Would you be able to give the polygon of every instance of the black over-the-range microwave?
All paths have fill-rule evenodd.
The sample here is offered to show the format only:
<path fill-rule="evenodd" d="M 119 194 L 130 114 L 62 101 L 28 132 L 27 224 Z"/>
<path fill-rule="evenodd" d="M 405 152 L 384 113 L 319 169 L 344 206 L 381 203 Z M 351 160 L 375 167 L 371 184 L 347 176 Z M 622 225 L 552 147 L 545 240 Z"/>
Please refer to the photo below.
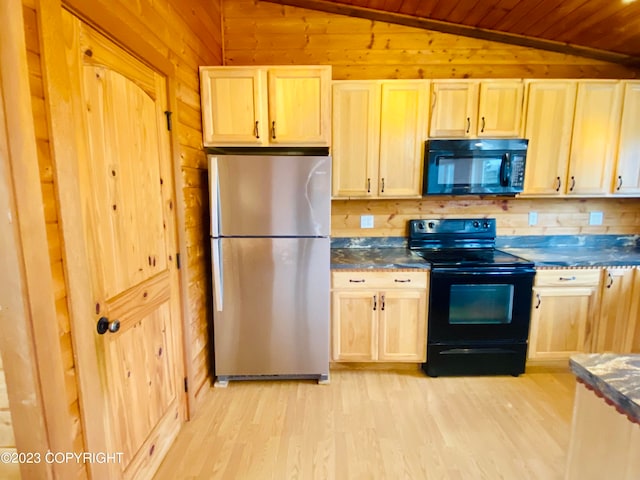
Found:
<path fill-rule="evenodd" d="M 513 195 L 522 192 L 524 184 L 524 177 L 528 139 L 497 139 L 479 138 L 477 139 L 453 139 L 431 140 L 425 142 L 423 195 Z"/>

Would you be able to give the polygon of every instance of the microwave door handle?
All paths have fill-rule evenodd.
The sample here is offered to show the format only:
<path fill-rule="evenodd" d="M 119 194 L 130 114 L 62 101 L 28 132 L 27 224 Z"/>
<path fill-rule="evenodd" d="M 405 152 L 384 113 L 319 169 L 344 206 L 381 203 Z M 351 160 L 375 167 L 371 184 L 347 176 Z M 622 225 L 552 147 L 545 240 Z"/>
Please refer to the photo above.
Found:
<path fill-rule="evenodd" d="M 510 153 L 503 153 L 502 160 L 500 168 L 500 182 L 501 186 L 508 186 L 510 182 L 511 170 L 511 157 Z"/>

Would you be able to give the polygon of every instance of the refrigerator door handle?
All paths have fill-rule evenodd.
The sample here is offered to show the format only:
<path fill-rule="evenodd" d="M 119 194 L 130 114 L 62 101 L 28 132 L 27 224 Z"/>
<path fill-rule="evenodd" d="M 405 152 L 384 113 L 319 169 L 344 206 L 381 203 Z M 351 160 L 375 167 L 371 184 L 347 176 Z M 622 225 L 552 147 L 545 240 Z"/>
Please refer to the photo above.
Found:
<path fill-rule="evenodd" d="M 222 255 L 222 247 L 220 239 L 212 239 L 212 262 L 213 278 L 214 302 L 216 310 L 220 312 L 223 311 L 223 283 L 222 260 L 221 253 Z"/>
<path fill-rule="evenodd" d="M 313 199 L 315 191 L 311 184 L 315 181 L 318 181 L 316 177 L 319 176 L 324 176 L 331 175 L 327 168 L 326 164 L 328 157 L 326 157 L 317 162 L 309 172 L 305 186 L 305 199 L 307 203 L 310 218 L 313 228 L 314 235 L 320 237 L 329 235 L 323 231 L 323 222 L 317 216 L 318 214 L 313 207 L 314 203 Z"/>
<path fill-rule="evenodd" d="M 209 158 L 209 178 L 210 200 L 210 211 L 211 215 L 210 222 L 211 236 L 215 238 L 219 236 L 220 213 L 219 206 L 219 186 L 218 163 L 218 157 L 210 155 Z"/>

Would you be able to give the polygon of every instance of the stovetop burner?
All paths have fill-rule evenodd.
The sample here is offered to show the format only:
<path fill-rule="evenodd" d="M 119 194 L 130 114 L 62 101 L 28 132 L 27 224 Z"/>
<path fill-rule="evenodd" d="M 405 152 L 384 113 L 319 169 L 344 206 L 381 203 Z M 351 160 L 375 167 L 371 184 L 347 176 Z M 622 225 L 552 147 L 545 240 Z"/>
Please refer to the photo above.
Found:
<path fill-rule="evenodd" d="M 492 218 L 484 219 L 437 219 L 409 220 L 409 248 L 430 263 L 434 267 L 533 267 L 533 263 L 520 257 L 502 251 L 495 248 L 496 220 Z"/>
<path fill-rule="evenodd" d="M 503 266 L 508 267 L 524 266 L 528 267 L 532 265 L 529 261 L 503 251 L 495 249 L 488 248 L 486 249 L 456 249 L 434 250 L 414 249 L 415 253 L 431 263 L 433 267 L 456 266 Z"/>

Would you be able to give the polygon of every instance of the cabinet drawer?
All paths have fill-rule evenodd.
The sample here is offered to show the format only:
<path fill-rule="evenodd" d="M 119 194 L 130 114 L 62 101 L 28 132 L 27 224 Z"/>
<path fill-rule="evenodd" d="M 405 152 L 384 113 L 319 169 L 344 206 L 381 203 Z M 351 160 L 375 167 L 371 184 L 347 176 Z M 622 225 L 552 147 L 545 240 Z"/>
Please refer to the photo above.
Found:
<path fill-rule="evenodd" d="M 426 288 L 428 275 L 426 271 L 418 272 L 373 272 L 351 271 L 346 271 L 342 272 L 332 272 L 332 288 L 375 288 L 379 289 L 398 288 Z"/>
<path fill-rule="evenodd" d="M 598 286 L 600 281 L 601 269 L 551 269 L 549 270 L 536 270 L 535 283 L 536 286 Z"/>

